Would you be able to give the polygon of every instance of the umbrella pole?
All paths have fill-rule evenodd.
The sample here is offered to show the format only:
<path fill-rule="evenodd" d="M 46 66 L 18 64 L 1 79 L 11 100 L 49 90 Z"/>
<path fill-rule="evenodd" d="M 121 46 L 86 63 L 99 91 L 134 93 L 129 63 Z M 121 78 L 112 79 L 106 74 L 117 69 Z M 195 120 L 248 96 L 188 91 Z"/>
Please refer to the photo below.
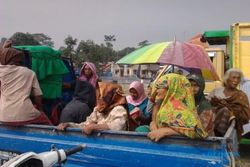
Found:
<path fill-rule="evenodd" d="M 162 73 L 163 75 L 166 69 L 167 69 L 168 65 L 165 65 L 164 67 L 157 76 L 155 80 L 154 79 L 154 83 L 156 83 L 158 79 L 162 76 Z"/>

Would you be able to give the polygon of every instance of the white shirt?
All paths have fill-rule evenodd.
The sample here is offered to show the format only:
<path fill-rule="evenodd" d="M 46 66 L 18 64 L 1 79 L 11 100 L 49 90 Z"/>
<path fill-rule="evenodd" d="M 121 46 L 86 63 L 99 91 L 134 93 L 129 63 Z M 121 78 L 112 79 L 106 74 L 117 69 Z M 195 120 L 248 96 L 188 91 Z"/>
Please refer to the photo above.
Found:
<path fill-rule="evenodd" d="M 110 130 L 115 130 L 117 131 L 126 130 L 127 117 L 127 113 L 126 109 L 122 106 L 117 106 L 113 108 L 108 115 L 104 115 L 101 113 L 100 113 L 94 109 L 94 110 L 88 118 L 87 116 L 87 120 L 84 122 L 79 124 L 73 123 L 70 124 L 71 127 L 81 128 L 82 126 L 87 125 L 92 123 L 99 124 L 107 124 Z"/>
<path fill-rule="evenodd" d="M 43 95 L 39 85 L 38 81 L 34 72 L 29 69 L 25 67 L 18 66 L 12 65 L 0 65 L 0 80 L 1 84 L 0 89 L 0 121 L 5 122 L 11 122 L 28 121 L 36 118 L 40 115 L 40 111 L 37 110 L 33 105 L 30 98 L 30 95 L 36 96 Z"/>

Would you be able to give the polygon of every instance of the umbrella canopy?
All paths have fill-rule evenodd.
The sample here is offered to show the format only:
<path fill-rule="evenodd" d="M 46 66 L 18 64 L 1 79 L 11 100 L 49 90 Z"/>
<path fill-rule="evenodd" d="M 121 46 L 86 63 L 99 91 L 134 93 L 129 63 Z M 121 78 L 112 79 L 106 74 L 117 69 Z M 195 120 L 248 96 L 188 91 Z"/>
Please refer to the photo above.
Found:
<path fill-rule="evenodd" d="M 119 64 L 163 64 L 174 65 L 186 68 L 200 69 L 204 78 L 212 80 L 220 80 L 214 68 L 212 63 L 205 50 L 201 47 L 197 45 L 189 43 L 184 43 L 177 41 L 172 42 L 165 42 L 152 44 L 139 49 L 125 56 L 116 63 Z"/>

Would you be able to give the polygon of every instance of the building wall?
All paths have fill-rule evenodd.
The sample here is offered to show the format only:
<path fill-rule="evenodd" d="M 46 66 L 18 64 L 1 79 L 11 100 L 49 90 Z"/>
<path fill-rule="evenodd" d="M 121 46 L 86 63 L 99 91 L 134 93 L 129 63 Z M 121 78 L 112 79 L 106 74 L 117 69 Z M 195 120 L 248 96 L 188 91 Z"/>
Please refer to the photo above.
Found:
<path fill-rule="evenodd" d="M 147 65 L 141 65 L 139 68 L 139 65 L 118 65 L 113 63 L 111 67 L 112 76 L 115 77 L 125 77 L 136 76 L 138 73 L 138 69 L 140 72 L 140 76 L 143 78 L 150 78 L 158 71 L 159 67 L 159 65 L 151 65 L 153 64 Z"/>

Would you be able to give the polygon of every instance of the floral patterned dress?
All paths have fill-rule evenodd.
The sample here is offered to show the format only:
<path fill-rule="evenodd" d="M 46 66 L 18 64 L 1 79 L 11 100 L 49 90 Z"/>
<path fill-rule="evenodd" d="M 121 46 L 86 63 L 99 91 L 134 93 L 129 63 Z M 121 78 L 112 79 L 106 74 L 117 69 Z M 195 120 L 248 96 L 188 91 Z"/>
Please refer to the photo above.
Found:
<path fill-rule="evenodd" d="M 154 92 L 151 94 L 155 94 L 155 102 L 161 102 L 160 108 L 156 116 L 156 121 L 158 128 L 163 127 L 169 127 L 173 129 L 179 133 L 185 136 L 192 138 L 203 138 L 207 137 L 207 134 L 202 126 L 201 122 L 199 118 L 196 110 L 194 98 L 192 94 L 191 84 L 186 78 L 186 77 L 181 75 L 175 74 L 168 74 L 161 76 L 155 84 L 153 90 Z"/>

